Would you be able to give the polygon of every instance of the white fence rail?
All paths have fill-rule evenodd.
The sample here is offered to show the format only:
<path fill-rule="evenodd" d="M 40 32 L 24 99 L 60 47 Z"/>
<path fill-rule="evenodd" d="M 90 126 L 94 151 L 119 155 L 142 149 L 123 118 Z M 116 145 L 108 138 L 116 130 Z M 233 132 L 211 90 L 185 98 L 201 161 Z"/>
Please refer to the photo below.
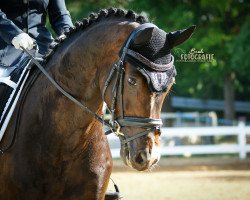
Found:
<path fill-rule="evenodd" d="M 171 103 L 173 107 L 182 108 L 203 109 L 201 110 L 223 110 L 224 108 L 224 101 L 220 100 L 211 100 L 213 99 L 204 100 L 193 98 L 191 98 L 174 96 L 171 99 Z M 247 102 L 237 101 L 234 103 L 235 109 L 236 111 L 240 112 L 249 113 L 250 111 L 250 102 Z"/>
<path fill-rule="evenodd" d="M 247 144 L 246 139 L 247 136 L 250 136 L 250 126 L 246 126 L 242 123 L 240 123 L 239 126 L 230 126 L 208 127 L 185 127 L 175 128 L 177 127 L 171 128 L 163 127 L 161 136 L 163 139 L 176 137 L 193 136 L 227 136 L 231 135 L 233 136 L 237 136 L 237 143 L 233 144 L 226 144 L 204 145 L 197 145 L 165 146 L 163 145 L 161 149 L 161 155 L 188 155 L 211 154 L 239 154 L 239 159 L 246 159 L 248 151 L 250 154 L 250 144 Z M 119 143 L 119 139 L 113 135 L 108 136 L 108 137 L 111 148 L 111 152 L 113 157 L 115 158 L 119 157 L 119 152 L 120 148 Z"/>

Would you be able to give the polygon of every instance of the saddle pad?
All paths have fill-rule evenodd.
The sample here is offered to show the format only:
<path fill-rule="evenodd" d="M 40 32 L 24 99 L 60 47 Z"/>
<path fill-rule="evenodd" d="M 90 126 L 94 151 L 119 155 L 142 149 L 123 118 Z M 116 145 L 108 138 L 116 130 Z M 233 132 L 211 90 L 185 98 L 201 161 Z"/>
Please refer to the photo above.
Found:
<path fill-rule="evenodd" d="M 20 63 L 21 65 L 12 72 L 9 77 L 4 77 L 8 80 L 4 84 L 0 82 L 2 88 L 3 86 L 5 91 L 2 96 L 0 96 L 0 142 L 8 125 L 8 124 L 17 104 L 19 98 L 22 90 L 27 79 L 29 75 L 30 69 L 30 65 L 31 61 L 27 58 L 26 58 Z M 8 84 L 8 82 L 9 81 L 12 84 Z"/>

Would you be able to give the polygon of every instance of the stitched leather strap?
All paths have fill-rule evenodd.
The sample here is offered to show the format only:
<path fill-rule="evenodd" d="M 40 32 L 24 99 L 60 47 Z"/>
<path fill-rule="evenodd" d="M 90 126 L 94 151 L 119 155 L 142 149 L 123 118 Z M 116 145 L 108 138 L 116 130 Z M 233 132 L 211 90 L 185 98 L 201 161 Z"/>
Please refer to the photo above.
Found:
<path fill-rule="evenodd" d="M 123 117 L 125 118 L 118 118 L 117 121 L 121 127 L 125 126 L 134 127 L 139 127 L 148 128 L 160 126 L 162 125 L 162 121 L 161 119 L 147 118 L 128 117 Z"/>
<path fill-rule="evenodd" d="M 71 95 L 64 90 L 48 73 L 38 61 L 25 49 L 23 47 L 24 52 L 29 56 L 32 61 L 41 71 L 55 87 L 66 97 L 76 104 L 83 110 L 84 110 L 95 117 L 96 119 L 107 126 L 111 129 L 113 129 L 112 125 L 108 122 L 104 120 L 101 116 L 97 115 L 96 113 L 92 111 L 86 106 L 76 99 Z"/>
<path fill-rule="evenodd" d="M 124 136 L 120 136 L 121 140 L 121 144 L 123 145 L 131 141 L 143 136 L 148 134 L 150 132 L 155 130 L 154 126 L 153 128 L 150 128 L 142 132 L 138 133 L 135 135 L 131 137 L 129 137 L 125 139 L 124 140 Z"/>
<path fill-rule="evenodd" d="M 134 58 L 142 63 L 146 66 L 156 71 L 159 71 L 164 72 L 173 67 L 174 62 L 174 58 L 171 54 L 171 62 L 165 65 L 157 64 L 152 62 L 140 54 L 130 49 L 128 49 L 124 48 L 124 49 L 128 55 L 132 56 Z"/>

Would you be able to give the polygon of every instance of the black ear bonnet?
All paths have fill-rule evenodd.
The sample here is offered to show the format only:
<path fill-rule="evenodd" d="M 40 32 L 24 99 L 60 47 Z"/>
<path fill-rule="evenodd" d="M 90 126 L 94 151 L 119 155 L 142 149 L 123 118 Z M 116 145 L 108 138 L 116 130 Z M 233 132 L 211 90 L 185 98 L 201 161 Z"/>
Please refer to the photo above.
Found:
<path fill-rule="evenodd" d="M 127 40 L 124 44 L 120 52 L 120 58 L 124 57 L 126 61 L 135 66 L 142 74 L 146 79 L 148 83 L 149 87 L 152 92 L 164 92 L 172 82 L 173 77 L 177 75 L 174 65 L 174 58 L 171 54 L 168 40 L 167 35 L 165 32 L 149 22 L 140 26 L 133 31 L 130 35 Z"/>

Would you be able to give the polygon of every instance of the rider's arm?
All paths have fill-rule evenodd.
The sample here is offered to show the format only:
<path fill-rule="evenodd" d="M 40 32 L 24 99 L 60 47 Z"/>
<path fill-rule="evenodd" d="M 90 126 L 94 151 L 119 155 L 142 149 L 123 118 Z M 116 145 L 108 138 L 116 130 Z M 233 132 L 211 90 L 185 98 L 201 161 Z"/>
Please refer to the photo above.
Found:
<path fill-rule="evenodd" d="M 15 25 L 12 21 L 8 19 L 5 13 L 0 10 L 0 37 L 8 44 L 12 44 L 14 45 L 16 49 L 20 49 L 22 47 L 26 49 L 31 49 L 33 46 L 33 41 L 31 37 L 26 33 L 25 33 Z"/>
<path fill-rule="evenodd" d="M 6 43 L 11 44 L 12 39 L 18 35 L 22 33 L 24 32 L 16 26 L 12 21 L 8 19 L 5 13 L 0 10 L 0 36 Z"/>
<path fill-rule="evenodd" d="M 71 27 L 73 26 L 69 12 L 66 8 L 65 1 L 63 0 L 51 0 L 49 1 L 48 10 L 50 22 L 54 31 L 58 34 L 56 35 L 61 35 Z"/>

